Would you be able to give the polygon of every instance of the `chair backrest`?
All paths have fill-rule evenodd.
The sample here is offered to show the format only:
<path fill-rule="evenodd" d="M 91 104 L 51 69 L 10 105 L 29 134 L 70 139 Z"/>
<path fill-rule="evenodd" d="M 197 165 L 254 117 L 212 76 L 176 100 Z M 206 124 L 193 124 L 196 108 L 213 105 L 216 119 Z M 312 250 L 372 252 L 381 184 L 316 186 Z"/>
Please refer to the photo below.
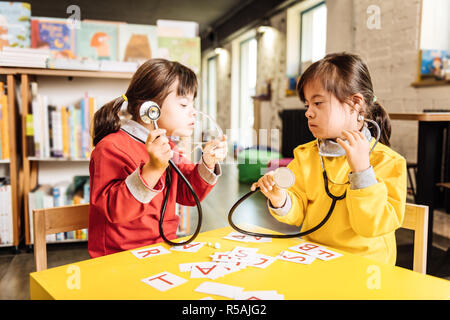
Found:
<path fill-rule="evenodd" d="M 55 233 L 71 231 L 83 229 L 88 227 L 89 215 L 89 204 L 82 204 L 80 205 L 74 205 L 51 208 L 33 210 L 34 245 L 34 254 L 36 271 L 39 271 L 47 269 L 47 260 L 46 235 Z"/>
<path fill-rule="evenodd" d="M 411 230 L 414 230 L 414 247 L 413 270 L 414 271 L 425 274 L 426 273 L 427 259 L 428 228 L 428 216 L 429 210 L 428 206 L 411 204 L 407 203 L 406 206 L 404 219 L 402 227 L 403 228 Z"/>

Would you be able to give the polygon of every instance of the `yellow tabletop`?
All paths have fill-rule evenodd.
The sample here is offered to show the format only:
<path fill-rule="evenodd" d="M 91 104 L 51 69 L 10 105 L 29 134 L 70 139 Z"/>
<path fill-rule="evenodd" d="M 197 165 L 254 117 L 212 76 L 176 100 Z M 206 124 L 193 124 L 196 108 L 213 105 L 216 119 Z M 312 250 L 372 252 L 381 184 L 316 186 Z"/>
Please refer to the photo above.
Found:
<path fill-rule="evenodd" d="M 269 243 L 247 243 L 224 239 L 223 237 L 234 231 L 230 226 L 198 234 L 196 241 L 210 243 L 220 243 L 220 250 L 206 245 L 195 253 L 173 251 L 169 254 L 140 259 L 128 251 L 57 267 L 30 274 L 30 299 L 103 299 L 197 300 L 208 296 L 214 299 L 229 299 L 224 297 L 202 293 L 193 291 L 204 281 L 215 282 L 244 288 L 245 291 L 275 290 L 286 299 L 442 299 L 450 299 L 450 281 L 418 273 L 399 267 L 394 267 L 355 255 L 329 248 L 344 255 L 330 261 L 314 260 L 309 266 L 281 260 L 277 260 L 265 269 L 249 267 L 213 280 L 205 278 L 190 278 L 190 272 L 180 272 L 179 264 L 193 262 L 206 262 L 211 261 L 210 255 L 216 252 L 232 251 L 236 246 L 259 248 L 258 253 L 275 257 L 282 251 L 304 241 L 298 238 L 284 239 L 274 239 Z M 163 292 L 156 289 L 141 280 L 165 271 L 188 280 L 183 284 Z M 159 243 L 145 248 L 160 246 L 170 249 L 166 243 Z M 252 227 L 251 229 L 267 233 L 266 228 Z"/>

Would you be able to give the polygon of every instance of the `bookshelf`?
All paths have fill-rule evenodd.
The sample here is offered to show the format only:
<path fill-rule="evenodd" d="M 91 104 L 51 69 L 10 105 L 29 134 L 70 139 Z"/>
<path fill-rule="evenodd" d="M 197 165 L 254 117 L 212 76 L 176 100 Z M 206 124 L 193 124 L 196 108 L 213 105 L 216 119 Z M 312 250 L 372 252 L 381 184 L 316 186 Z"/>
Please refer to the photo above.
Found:
<path fill-rule="evenodd" d="M 20 240 L 20 230 L 21 224 L 20 214 L 21 210 L 19 198 L 19 186 L 18 182 L 20 174 L 19 171 L 19 165 L 17 153 L 17 131 L 16 121 L 17 117 L 16 112 L 16 103 L 15 96 L 16 86 L 14 73 L 9 70 L 1 70 L 0 75 L 3 81 L 6 77 L 6 93 L 7 97 L 8 119 L 7 118 L 9 129 L 9 159 L 4 159 L 0 161 L 0 166 L 6 166 L 5 171 L 9 171 L 10 184 L 11 188 L 11 200 L 12 222 L 12 243 L 0 245 L 2 247 L 14 246 L 17 253 Z"/>
<path fill-rule="evenodd" d="M 45 95 L 54 95 L 61 88 L 71 87 L 70 93 L 78 92 L 80 98 L 85 87 L 94 86 L 103 79 L 114 81 L 119 81 L 125 88 L 134 73 L 97 71 L 69 70 L 42 69 L 28 68 L 0 67 L 0 75 L 8 76 L 8 89 L 9 107 L 14 106 L 17 101 L 20 106 L 18 112 L 9 112 L 10 123 L 14 124 L 14 118 L 20 125 L 12 126 L 18 132 L 15 138 L 11 137 L 11 154 L 15 156 L 8 160 L 1 160 L 0 165 L 9 165 L 11 172 L 18 172 L 11 176 L 11 186 L 14 191 L 12 196 L 13 200 L 14 244 L 17 248 L 20 241 L 20 223 L 23 223 L 23 236 L 25 245 L 31 247 L 32 243 L 30 230 L 29 207 L 29 193 L 39 184 L 42 177 L 42 171 L 46 171 L 49 176 L 46 182 L 66 168 L 76 172 L 88 167 L 89 159 L 81 158 L 27 157 L 26 120 L 27 114 L 31 113 L 31 82 L 36 81 L 40 87 L 40 83 L 45 82 L 47 86 L 58 85 L 58 89 L 46 91 Z M 189 207 L 178 206 L 177 211 L 185 213 L 184 219 L 180 217 L 180 223 L 183 230 L 178 230 L 178 235 L 182 236 L 190 232 Z M 111 91 L 114 97 L 119 95 L 117 88 L 111 88 L 109 84 L 104 84 L 105 90 Z M 47 243 L 62 243 L 84 241 L 75 239 L 68 239 L 57 241 L 50 241 Z M 81 79 L 80 88 L 72 88 L 76 79 Z M 71 85 L 64 84 L 61 78 L 68 78 L 63 81 L 70 81 Z M 90 80 L 89 84 L 84 85 L 84 81 Z M 19 84 L 17 89 L 15 84 L 16 80 Z M 54 79 L 50 84 L 48 78 Z M 16 149 L 19 144 L 21 146 L 20 150 Z"/>
<path fill-rule="evenodd" d="M 56 77 L 54 78 L 66 77 L 70 80 L 74 78 L 114 79 L 130 80 L 134 73 L 95 71 L 71 70 L 39 69 L 33 68 L 14 68 L 2 67 L 0 71 L 2 73 L 14 76 L 20 80 L 20 98 L 21 110 L 20 114 L 21 132 L 20 136 L 21 142 L 21 164 L 22 162 L 21 175 L 22 183 L 19 189 L 19 194 L 18 199 L 23 199 L 23 215 L 25 244 L 29 247 L 32 243 L 30 228 L 31 228 L 29 216 L 29 203 L 28 194 L 38 185 L 39 169 L 40 165 L 47 164 L 47 167 L 56 164 L 67 165 L 68 168 L 76 164 L 87 167 L 89 163 L 89 159 L 79 158 L 49 158 L 27 157 L 26 121 L 27 114 L 31 113 L 31 82 L 33 79 L 39 83 L 41 77 Z M 84 241 L 86 240 L 71 240 L 53 241 L 48 243 L 54 243 Z M 81 91 L 78 96 L 82 96 Z"/>

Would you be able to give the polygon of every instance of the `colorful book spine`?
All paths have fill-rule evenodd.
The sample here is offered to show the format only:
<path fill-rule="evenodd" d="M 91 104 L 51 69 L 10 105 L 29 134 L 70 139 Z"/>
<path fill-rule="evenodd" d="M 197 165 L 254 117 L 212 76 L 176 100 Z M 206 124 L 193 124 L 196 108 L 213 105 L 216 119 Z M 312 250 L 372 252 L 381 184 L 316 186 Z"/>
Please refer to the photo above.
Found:
<path fill-rule="evenodd" d="M 1 139 L 1 159 L 9 159 L 10 156 L 9 151 L 9 120 L 8 122 L 9 113 L 7 100 L 7 96 L 3 90 L 3 84 L 1 84 L 0 93 L 0 102 L 1 108 L 0 123 L 1 127 L 0 131 Z"/>
<path fill-rule="evenodd" d="M 69 118 L 68 108 L 64 106 L 61 109 L 62 132 L 63 155 L 63 157 L 68 158 L 70 155 L 70 150 L 69 131 L 69 125 L 68 120 L 69 122 L 68 116 Z"/>

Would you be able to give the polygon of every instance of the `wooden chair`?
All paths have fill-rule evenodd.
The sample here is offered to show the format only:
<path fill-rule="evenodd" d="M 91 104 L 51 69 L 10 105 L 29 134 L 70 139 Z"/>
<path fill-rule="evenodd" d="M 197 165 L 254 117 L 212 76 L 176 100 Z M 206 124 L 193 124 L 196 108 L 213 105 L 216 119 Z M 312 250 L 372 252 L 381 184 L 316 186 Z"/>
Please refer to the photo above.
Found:
<path fill-rule="evenodd" d="M 414 242 L 413 271 L 421 273 L 426 274 L 427 258 L 427 251 L 428 229 L 428 206 L 407 203 L 402 228 L 414 231 Z"/>
<path fill-rule="evenodd" d="M 39 209 L 33 210 L 34 245 L 34 254 L 36 271 L 39 271 L 47 269 L 47 258 L 46 235 L 55 233 L 72 231 L 87 228 L 89 219 L 89 204 L 82 204 L 43 209 Z"/>

